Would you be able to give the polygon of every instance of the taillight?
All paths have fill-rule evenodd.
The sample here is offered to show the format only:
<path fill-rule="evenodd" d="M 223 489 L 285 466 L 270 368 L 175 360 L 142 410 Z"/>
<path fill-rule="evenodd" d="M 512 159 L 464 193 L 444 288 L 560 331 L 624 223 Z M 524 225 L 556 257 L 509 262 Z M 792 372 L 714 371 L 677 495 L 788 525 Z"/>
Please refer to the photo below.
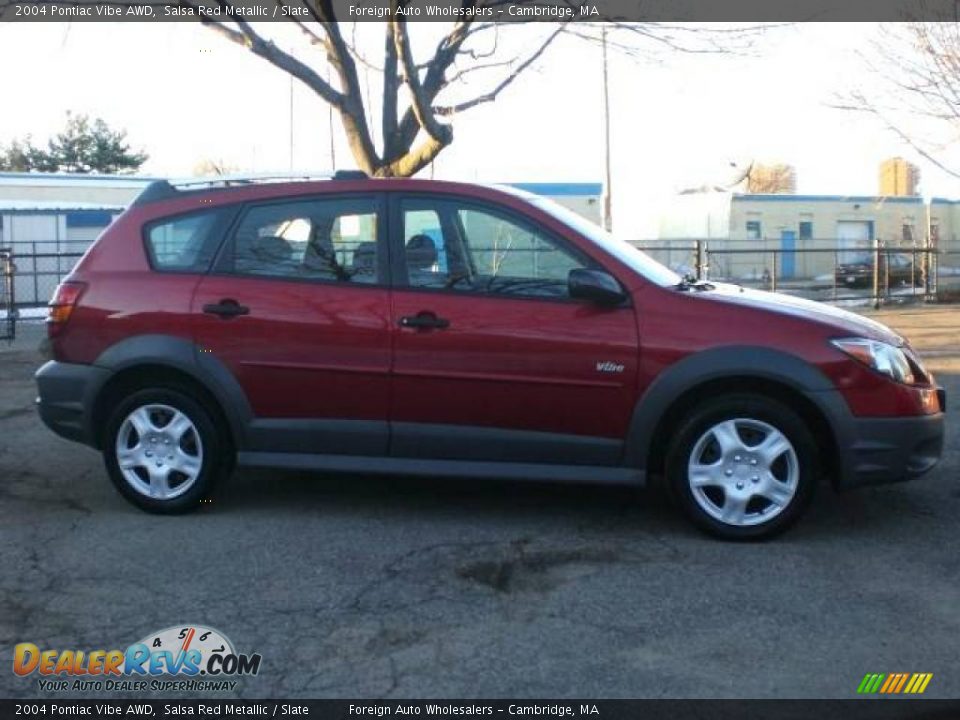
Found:
<path fill-rule="evenodd" d="M 47 321 L 48 330 L 51 334 L 64 325 L 69 319 L 79 299 L 86 287 L 86 283 L 76 282 L 62 282 L 57 287 L 51 300 L 48 305 L 48 312 Z"/>

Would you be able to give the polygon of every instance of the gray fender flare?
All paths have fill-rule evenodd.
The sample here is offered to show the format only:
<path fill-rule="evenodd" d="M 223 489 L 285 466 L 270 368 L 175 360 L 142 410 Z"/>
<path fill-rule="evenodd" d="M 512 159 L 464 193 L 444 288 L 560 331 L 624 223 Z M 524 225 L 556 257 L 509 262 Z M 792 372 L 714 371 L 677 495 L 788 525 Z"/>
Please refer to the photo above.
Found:
<path fill-rule="evenodd" d="M 91 389 L 92 396 L 96 398 L 102 389 L 116 374 L 131 368 L 144 365 L 156 365 L 165 366 L 188 375 L 209 390 L 223 410 L 239 449 L 246 445 L 246 431 L 253 417 L 253 413 L 245 393 L 232 372 L 213 355 L 199 352 L 198 347 L 188 339 L 169 335 L 151 334 L 130 337 L 108 348 L 95 360 L 94 365 L 106 371 L 97 387 Z"/>
<path fill-rule="evenodd" d="M 667 368 L 658 375 L 637 401 L 628 431 L 624 459 L 625 465 L 645 470 L 656 429 L 670 407 L 682 394 L 703 383 L 734 377 L 751 377 L 777 382 L 805 395 L 825 416 L 836 441 L 840 447 L 849 434 L 850 413 L 845 401 L 830 380 L 814 366 L 797 356 L 767 347 L 742 345 L 716 348 L 690 355 Z"/>

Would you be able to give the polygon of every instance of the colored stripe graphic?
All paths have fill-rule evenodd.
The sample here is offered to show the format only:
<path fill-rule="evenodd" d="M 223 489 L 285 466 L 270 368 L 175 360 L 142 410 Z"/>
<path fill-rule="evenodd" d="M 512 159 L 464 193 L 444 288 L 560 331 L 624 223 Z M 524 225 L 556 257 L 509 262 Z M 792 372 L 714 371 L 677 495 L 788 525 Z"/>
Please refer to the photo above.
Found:
<path fill-rule="evenodd" d="M 885 694 L 923 694 L 933 677 L 933 673 L 894 673 L 890 674 L 876 673 L 866 673 L 857 688 L 857 694 L 872 694 L 876 693 Z"/>

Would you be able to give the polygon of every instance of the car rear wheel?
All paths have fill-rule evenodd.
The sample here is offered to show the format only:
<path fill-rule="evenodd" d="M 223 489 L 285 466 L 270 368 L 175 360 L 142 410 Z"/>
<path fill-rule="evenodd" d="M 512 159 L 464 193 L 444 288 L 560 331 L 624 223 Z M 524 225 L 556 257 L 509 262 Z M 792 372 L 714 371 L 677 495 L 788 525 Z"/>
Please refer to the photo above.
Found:
<path fill-rule="evenodd" d="M 737 394 L 722 396 L 702 404 L 695 409 L 675 434 L 667 454 L 667 473 L 673 496 L 687 516 L 699 527 L 712 535 L 727 539 L 757 539 L 770 537 L 786 529 L 799 518 L 812 496 L 817 477 L 815 441 L 801 417 L 781 403 L 759 395 Z"/>
<path fill-rule="evenodd" d="M 217 482 L 228 470 L 229 466 L 224 457 L 225 443 L 208 410 L 183 390 L 171 388 L 150 388 L 136 391 L 119 402 L 114 408 L 107 423 L 102 448 L 108 472 L 113 483 L 127 500 L 144 510 L 157 513 L 179 513 L 195 509 L 203 500 L 208 498 Z"/>

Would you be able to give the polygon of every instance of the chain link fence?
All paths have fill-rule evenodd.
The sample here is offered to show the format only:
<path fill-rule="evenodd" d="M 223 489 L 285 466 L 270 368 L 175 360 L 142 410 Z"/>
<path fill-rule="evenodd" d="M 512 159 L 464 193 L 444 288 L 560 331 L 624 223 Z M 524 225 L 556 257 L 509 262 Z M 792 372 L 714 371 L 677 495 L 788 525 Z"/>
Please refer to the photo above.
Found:
<path fill-rule="evenodd" d="M 721 240 L 684 239 L 668 241 L 635 241 L 631 243 L 680 274 L 703 280 L 730 282 L 748 287 L 779 292 L 842 305 L 865 306 L 916 301 L 960 302 L 960 251 L 884 245 L 877 242 L 873 248 L 838 247 L 836 240 L 806 240 L 802 248 L 784 249 L 779 240 Z M 38 241 L 27 244 L 15 254 L 8 248 L 0 248 L 0 339 L 14 338 L 16 320 L 42 319 L 46 305 L 60 281 L 70 272 L 83 253 L 78 251 L 65 252 L 59 243 Z"/>
<path fill-rule="evenodd" d="M 631 243 L 682 275 L 688 275 L 698 279 L 728 282 L 748 287 L 786 293 L 820 301 L 849 305 L 877 306 L 882 303 L 916 301 L 954 301 L 960 299 L 960 252 L 944 252 L 934 248 L 888 245 L 878 242 L 872 247 L 840 247 L 835 239 L 805 240 L 802 248 L 783 248 L 780 239 L 732 240 L 713 241 L 691 239 L 652 243 L 638 241 Z"/>

